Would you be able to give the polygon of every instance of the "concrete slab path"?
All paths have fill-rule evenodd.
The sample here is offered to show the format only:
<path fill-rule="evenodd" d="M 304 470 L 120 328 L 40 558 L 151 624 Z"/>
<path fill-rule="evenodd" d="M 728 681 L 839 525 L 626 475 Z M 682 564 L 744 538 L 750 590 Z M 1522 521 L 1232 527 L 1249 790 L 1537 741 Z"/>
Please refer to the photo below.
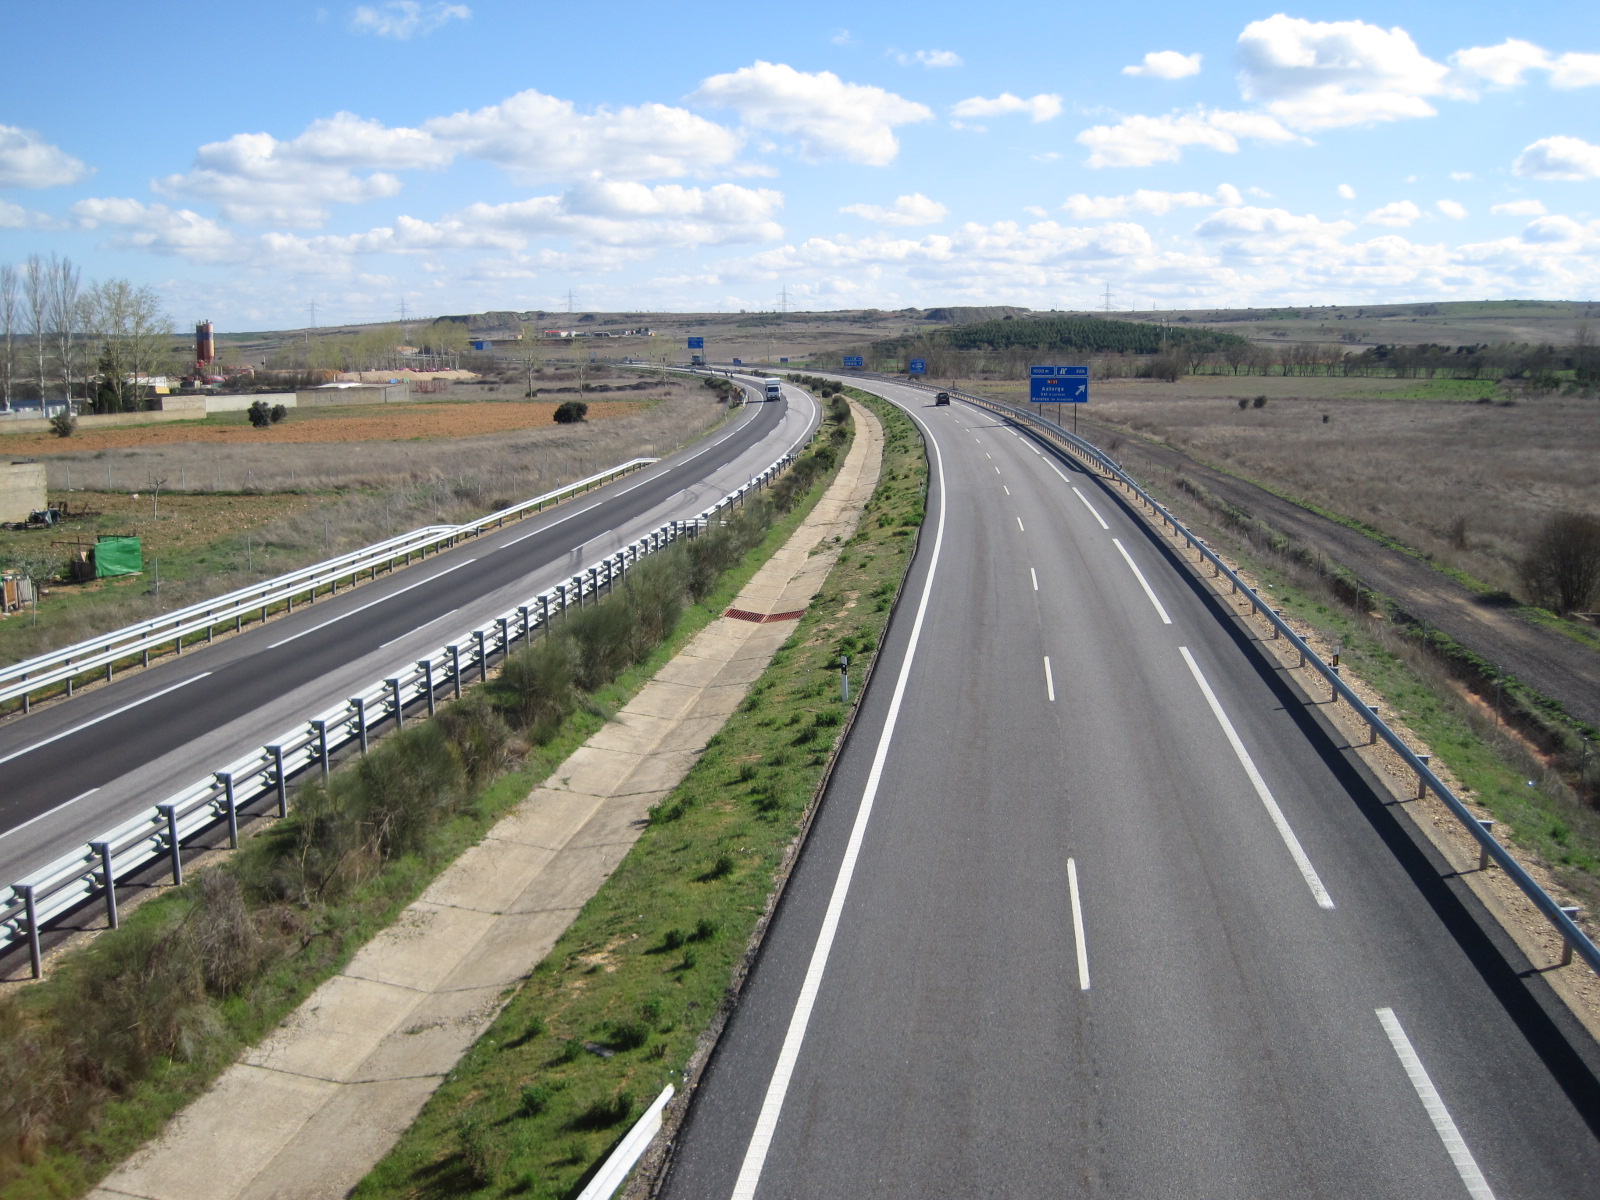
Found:
<path fill-rule="evenodd" d="M 343 972 L 324 983 L 272 1035 L 253 1048 L 90 1195 L 92 1200 L 307 1200 L 344 1196 L 393 1145 L 443 1079 L 629 851 L 646 823 L 648 810 L 675 788 L 793 630 L 791 619 L 762 623 L 724 617 L 712 622 L 609 722 L 473 847 L 442 873 L 398 921 L 356 954 Z M 731 607 L 765 615 L 805 610 L 825 580 L 878 483 L 883 430 L 871 413 L 852 403 L 858 433 L 837 478 L 802 525 L 748 583 Z"/>

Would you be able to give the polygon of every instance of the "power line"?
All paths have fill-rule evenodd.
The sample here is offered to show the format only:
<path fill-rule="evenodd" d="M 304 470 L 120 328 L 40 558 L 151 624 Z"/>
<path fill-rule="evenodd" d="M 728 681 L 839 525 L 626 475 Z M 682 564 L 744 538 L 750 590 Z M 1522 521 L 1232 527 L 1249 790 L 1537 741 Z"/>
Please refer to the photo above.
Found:
<path fill-rule="evenodd" d="M 1103 311 L 1108 314 L 1112 311 L 1112 298 L 1113 294 L 1108 281 L 1105 286 L 1103 297 Z"/>

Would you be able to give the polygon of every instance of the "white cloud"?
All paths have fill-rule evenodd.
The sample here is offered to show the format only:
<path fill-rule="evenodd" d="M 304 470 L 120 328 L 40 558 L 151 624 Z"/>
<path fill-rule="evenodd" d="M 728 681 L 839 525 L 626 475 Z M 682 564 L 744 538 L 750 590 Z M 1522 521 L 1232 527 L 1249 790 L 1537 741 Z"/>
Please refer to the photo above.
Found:
<path fill-rule="evenodd" d="M 1495 86 L 1505 88 L 1514 87 L 1522 84 L 1524 74 L 1531 70 L 1548 70 L 1552 65 L 1547 51 L 1529 42 L 1510 38 L 1494 47 L 1477 47 L 1461 50 L 1450 57 L 1461 75 L 1473 80 L 1481 79 Z"/>
<path fill-rule="evenodd" d="M 1499 216 L 1542 216 L 1547 212 L 1543 203 L 1536 199 L 1524 199 L 1493 205 L 1490 210 L 1491 214 Z"/>
<path fill-rule="evenodd" d="M 1562 89 L 1570 89 L 1600 85 L 1600 54 L 1566 53 L 1552 63 L 1551 86 Z"/>
<path fill-rule="evenodd" d="M 1338 195 L 1342 198 L 1348 200 L 1354 199 L 1356 195 L 1354 188 L 1347 184 L 1341 183 L 1337 188 Z"/>
<path fill-rule="evenodd" d="M 84 163 L 51 144 L 44 141 L 35 132 L 8 125 L 0 125 L 0 187 L 36 189 L 73 184 L 85 178 L 93 172 Z"/>
<path fill-rule="evenodd" d="M 78 201 L 68 210 L 81 228 L 96 229 L 104 226 L 124 231 L 111 238 L 109 245 L 115 248 L 135 248 L 205 262 L 220 261 L 237 257 L 241 245 L 235 235 L 212 220 L 188 210 L 175 210 L 161 204 L 145 204 L 137 200 L 124 198 L 97 198 Z"/>
<path fill-rule="evenodd" d="M 1192 113 L 1152 117 L 1139 115 L 1127 117 L 1115 126 L 1095 126 L 1080 133 L 1075 139 L 1093 151 L 1086 163 L 1091 167 L 1122 166 L 1135 167 L 1179 160 L 1185 147 L 1197 145 L 1227 153 L 1237 153 L 1239 137 L 1277 141 L 1295 140 L 1295 135 L 1266 114 L 1199 109 Z"/>
<path fill-rule="evenodd" d="M 959 55 L 954 52 L 946 50 L 919 50 L 909 54 L 902 52 L 891 52 L 900 66 L 908 66 L 915 63 L 930 69 L 953 68 L 963 66 L 963 61 Z"/>
<path fill-rule="evenodd" d="M 1563 243 L 1588 243 L 1592 245 L 1600 242 L 1593 230 L 1568 217 L 1559 215 L 1551 215 L 1537 218 L 1523 230 L 1522 241 L 1538 244 Z"/>
<path fill-rule="evenodd" d="M 1435 115 L 1435 111 L 1425 98 L 1450 91 L 1448 68 L 1424 56 L 1406 32 L 1398 27 L 1387 30 L 1360 21 L 1314 22 L 1281 14 L 1247 25 L 1238 41 L 1239 81 L 1245 99 L 1263 102 L 1267 110 L 1292 129 L 1311 130 Z"/>
<path fill-rule="evenodd" d="M 463 155 L 484 159 L 510 169 L 524 182 L 544 182 L 603 176 L 614 179 L 678 178 L 728 164 L 737 153 L 742 141 L 736 133 L 684 109 L 657 104 L 581 113 L 573 103 L 529 89 L 496 104 L 422 122 L 422 131 Z"/>
<path fill-rule="evenodd" d="M 1440 213 L 1452 219 L 1464 219 L 1468 214 L 1467 210 L 1459 202 L 1449 199 L 1439 199 L 1435 206 Z"/>
<path fill-rule="evenodd" d="M 949 214 L 946 206 L 919 193 L 899 196 L 894 205 L 888 208 L 863 203 L 842 207 L 839 211 L 861 217 L 876 224 L 888 226 L 911 226 L 939 223 Z"/>
<path fill-rule="evenodd" d="M 705 104 L 734 109 L 746 125 L 790 135 L 798 140 L 802 157 L 811 162 L 833 157 L 881 167 L 893 161 L 900 147 L 893 131 L 896 126 L 932 119 L 931 109 L 878 87 L 846 83 L 832 72 L 805 73 L 788 66 L 758 60 L 755 65 L 705 79 L 691 98 Z"/>
<path fill-rule="evenodd" d="M 415 0 L 390 0 L 379 6 L 360 5 L 354 10 L 349 25 L 353 32 L 404 40 L 432 33 L 453 19 L 469 19 L 472 11 L 465 5 L 439 2 L 425 6 Z"/>
<path fill-rule="evenodd" d="M 1466 182 L 1471 181 L 1475 178 L 1475 174 L 1470 171 L 1454 171 L 1449 173 L 1449 177 L 1452 181 L 1459 182 Z"/>
<path fill-rule="evenodd" d="M 1336 241 L 1354 228 L 1350 221 L 1325 222 L 1313 214 L 1298 216 L 1280 208 L 1267 209 L 1254 206 L 1235 206 L 1217 212 L 1196 226 L 1195 232 L 1199 237 L 1242 243 L 1269 243 L 1280 248 L 1286 245 L 1312 243 L 1326 244 Z"/>
<path fill-rule="evenodd" d="M 953 105 L 951 111 L 954 116 L 964 119 L 982 119 L 1016 113 L 1025 113 L 1036 123 L 1047 121 L 1059 115 L 1063 109 L 1060 95 L 1041 93 L 1027 99 L 1019 97 L 1007 92 L 993 98 L 971 97 Z"/>
<path fill-rule="evenodd" d="M 848 29 L 841 28 L 834 31 L 830 37 L 830 42 L 835 45 L 846 46 L 856 44 L 856 40 Z"/>
<path fill-rule="evenodd" d="M 1121 69 L 1124 75 L 1150 77 L 1173 80 L 1198 74 L 1201 69 L 1202 54 L 1198 53 L 1186 55 L 1176 51 L 1157 51 L 1145 54 L 1141 64 L 1125 66 Z"/>
<path fill-rule="evenodd" d="M 1408 226 L 1422 215 L 1418 206 L 1408 200 L 1389 203 L 1368 213 L 1364 219 L 1366 223 L 1395 227 Z"/>
<path fill-rule="evenodd" d="M 1127 195 L 1115 196 L 1090 196 L 1082 194 L 1070 195 L 1061 207 L 1073 217 L 1080 220 L 1117 218 L 1139 213 L 1163 215 L 1179 208 L 1236 206 L 1242 204 L 1242 196 L 1238 189 L 1228 184 L 1221 184 L 1215 193 L 1154 191 L 1142 189 Z"/>
<path fill-rule="evenodd" d="M 1556 180 L 1582 180 L 1600 177 L 1600 147 L 1571 136 L 1554 136 L 1538 140 L 1526 147 L 1513 164 L 1513 173 L 1519 176 Z"/>
<path fill-rule="evenodd" d="M 14 229 L 31 228 L 60 228 L 59 221 L 45 213 L 29 210 L 8 201 L 0 200 L 0 228 Z"/>

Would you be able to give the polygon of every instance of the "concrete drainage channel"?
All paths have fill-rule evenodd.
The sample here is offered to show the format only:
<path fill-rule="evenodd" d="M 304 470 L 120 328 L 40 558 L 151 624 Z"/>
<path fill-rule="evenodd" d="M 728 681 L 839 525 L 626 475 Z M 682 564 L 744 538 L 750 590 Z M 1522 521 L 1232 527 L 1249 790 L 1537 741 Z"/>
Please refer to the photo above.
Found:
<path fill-rule="evenodd" d="M 419 660 L 412 671 L 371 684 L 358 695 L 307 720 L 129 820 L 66 853 L 0 893 L 0 970 L 15 969 L 10 959 L 25 947 L 33 978 L 41 977 L 46 930 L 64 937 L 87 927 L 68 923 L 102 902 L 108 926 L 118 925 L 118 886 L 183 880 L 184 852 L 237 846 L 242 822 L 270 814 L 287 815 L 289 785 L 299 774 L 319 769 L 325 779 L 341 754 L 365 753 L 372 731 L 391 721 L 401 728 L 410 709 L 433 713 L 439 695 L 458 696 L 471 675 L 485 681 L 491 661 L 502 659 L 563 613 L 613 589 L 635 562 L 686 537 L 692 537 L 749 494 L 768 485 L 795 459 L 791 452 L 694 518 L 666 524 L 627 548 L 579 571 L 568 582 L 542 593 Z"/>

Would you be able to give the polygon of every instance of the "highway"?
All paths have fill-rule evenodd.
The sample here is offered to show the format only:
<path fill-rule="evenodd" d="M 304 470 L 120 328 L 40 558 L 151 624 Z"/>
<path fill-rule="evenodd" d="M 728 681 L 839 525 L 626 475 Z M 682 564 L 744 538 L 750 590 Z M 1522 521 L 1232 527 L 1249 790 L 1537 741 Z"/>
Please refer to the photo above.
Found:
<path fill-rule="evenodd" d="M 1331 729 L 1249 645 L 1258 636 L 1211 599 L 1104 487 L 992 415 L 961 403 L 935 409 L 927 392 L 873 384 L 909 409 L 928 434 L 932 479 L 923 540 L 858 718 L 752 974 L 680 1128 L 662 1194 L 676 1199 L 829 1197 L 1400 1198 L 1591 1198 L 1600 1194 L 1600 1057 L 1588 1036 Z"/>
<path fill-rule="evenodd" d="M 747 404 L 715 435 L 605 487 L 467 542 L 434 558 L 182 655 L 0 725 L 0 880 L 14 880 L 362 688 L 403 669 L 427 653 L 671 520 L 691 517 L 806 440 L 821 415 L 814 401 L 798 389 L 786 388 L 783 401 Z"/>

